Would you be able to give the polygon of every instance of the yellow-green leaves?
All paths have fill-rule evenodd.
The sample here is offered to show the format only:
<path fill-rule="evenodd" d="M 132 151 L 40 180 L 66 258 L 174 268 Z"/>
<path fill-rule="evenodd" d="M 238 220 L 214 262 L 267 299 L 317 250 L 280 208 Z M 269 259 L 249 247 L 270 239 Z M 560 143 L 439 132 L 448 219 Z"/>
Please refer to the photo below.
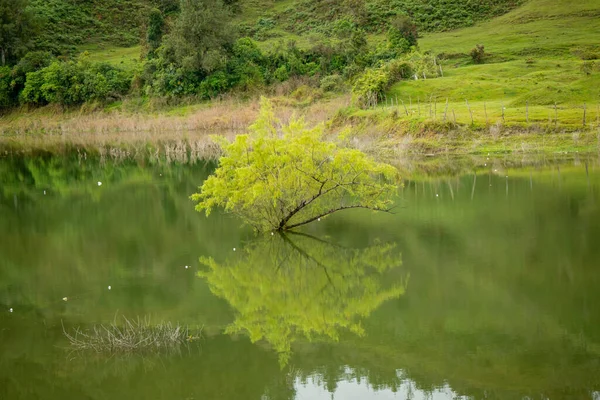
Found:
<path fill-rule="evenodd" d="M 360 321 L 386 301 L 399 297 L 405 292 L 408 278 L 400 269 L 401 257 L 394 244 L 379 243 L 363 249 L 348 248 L 300 233 L 283 233 L 259 238 L 221 263 L 211 258 L 202 257 L 199 261 L 207 268 L 198 274 L 206 279 L 212 292 L 227 301 L 235 312 L 235 320 L 227 329 L 228 333 L 247 333 L 252 341 L 266 340 L 277 351 L 282 365 L 287 363 L 292 351 L 292 344 L 298 340 L 328 340 L 335 341 L 346 332 L 363 335 L 364 330 Z M 402 279 L 385 279 L 392 275 L 401 274 Z"/>
<path fill-rule="evenodd" d="M 322 125 L 309 129 L 300 118 L 280 127 L 269 102 L 263 98 L 260 116 L 250 128 L 250 134 L 237 136 L 231 144 L 220 139 L 224 153 L 214 174 L 205 181 L 199 192 L 191 197 L 198 202 L 196 209 L 208 213 L 215 207 L 221 207 L 227 212 L 237 214 L 247 223 L 259 230 L 286 230 L 302 225 L 340 210 L 351 208 L 363 208 L 386 211 L 390 209 L 397 186 L 397 170 L 386 164 L 376 162 L 360 151 L 341 147 L 324 139 L 324 129 Z"/>

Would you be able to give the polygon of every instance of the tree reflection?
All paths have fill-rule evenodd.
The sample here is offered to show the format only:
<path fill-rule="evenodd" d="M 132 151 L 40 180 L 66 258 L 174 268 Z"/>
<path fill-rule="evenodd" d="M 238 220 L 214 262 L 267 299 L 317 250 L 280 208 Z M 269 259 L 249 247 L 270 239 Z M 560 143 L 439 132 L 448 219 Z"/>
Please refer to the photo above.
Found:
<path fill-rule="evenodd" d="M 226 333 L 247 333 L 252 341 L 266 340 L 278 352 L 281 365 L 286 365 L 290 357 L 292 343 L 302 338 L 338 341 L 341 331 L 349 331 L 359 335 L 365 335 L 360 319 L 367 316 L 384 302 L 398 297 L 405 292 L 407 277 L 387 281 L 394 284 L 386 284 L 385 277 L 402 264 L 395 244 L 378 243 L 363 249 L 351 249 L 303 234 L 296 233 L 287 235 L 282 233 L 256 240 L 221 264 L 212 258 L 201 257 L 200 261 L 208 269 L 198 274 L 207 280 L 213 293 L 229 302 L 236 312 L 235 321 L 227 328 Z"/>

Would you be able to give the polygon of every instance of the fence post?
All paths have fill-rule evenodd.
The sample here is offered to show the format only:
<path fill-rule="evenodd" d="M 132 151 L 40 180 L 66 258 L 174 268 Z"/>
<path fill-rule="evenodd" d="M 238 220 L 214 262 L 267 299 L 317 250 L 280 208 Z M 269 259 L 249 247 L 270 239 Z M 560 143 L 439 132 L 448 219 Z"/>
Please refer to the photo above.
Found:
<path fill-rule="evenodd" d="M 409 116 L 409 113 L 403 100 L 401 98 L 400 101 L 401 101 L 405 111 L 406 115 Z"/>
<path fill-rule="evenodd" d="M 448 105 L 449 103 L 448 98 L 446 98 L 446 103 L 444 113 L 444 122 L 446 122 L 447 118 Z"/>
<path fill-rule="evenodd" d="M 429 116 L 431 120 L 432 116 L 432 111 L 433 113 L 432 107 L 431 100 L 432 102 L 433 95 L 430 95 L 429 102 Z"/>
<path fill-rule="evenodd" d="M 486 126 L 488 126 L 489 125 L 487 111 L 486 102 L 484 102 L 484 110 L 486 122 Z"/>
<path fill-rule="evenodd" d="M 471 120 L 471 125 L 475 124 L 474 123 L 472 110 L 471 109 L 468 102 L 468 99 L 466 99 L 466 103 L 468 110 L 470 114 Z"/>
<path fill-rule="evenodd" d="M 502 102 L 501 106 L 502 110 L 501 109 L 502 113 L 502 121 L 504 125 L 505 122 L 505 108 Z"/>
<path fill-rule="evenodd" d="M 587 126 L 586 125 L 586 103 L 584 103 L 583 108 L 583 127 Z"/>
<path fill-rule="evenodd" d="M 454 125 L 457 125 L 455 113 L 454 108 L 452 111 L 453 115 Z"/>

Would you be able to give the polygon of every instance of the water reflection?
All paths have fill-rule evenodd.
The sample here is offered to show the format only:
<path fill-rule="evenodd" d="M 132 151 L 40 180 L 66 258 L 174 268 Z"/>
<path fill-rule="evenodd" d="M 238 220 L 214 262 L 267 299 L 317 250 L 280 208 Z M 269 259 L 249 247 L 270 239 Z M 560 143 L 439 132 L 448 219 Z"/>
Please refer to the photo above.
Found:
<path fill-rule="evenodd" d="M 226 333 L 247 333 L 252 341 L 266 340 L 278 353 L 281 366 L 289 361 L 292 343 L 302 339 L 323 339 L 337 341 L 343 331 L 349 331 L 361 336 L 365 333 L 360 321 L 387 300 L 397 298 L 405 292 L 407 279 L 398 279 L 386 285 L 385 276 L 402 264 L 395 243 L 378 243 L 362 249 L 346 248 L 325 240 L 298 233 L 268 235 L 252 242 L 241 251 L 235 252 L 222 263 L 212 258 L 202 257 L 201 261 L 208 269 L 198 274 L 207 280 L 211 290 L 214 294 L 228 301 L 236 313 L 234 322 L 227 327 Z"/>

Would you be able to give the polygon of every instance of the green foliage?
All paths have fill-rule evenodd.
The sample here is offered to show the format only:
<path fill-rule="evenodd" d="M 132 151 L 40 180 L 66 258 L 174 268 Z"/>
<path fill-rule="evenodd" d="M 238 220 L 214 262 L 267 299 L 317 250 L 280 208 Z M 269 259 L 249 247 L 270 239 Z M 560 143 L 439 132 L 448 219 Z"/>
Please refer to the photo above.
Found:
<path fill-rule="evenodd" d="M 281 14 L 280 21 L 286 30 L 299 34 L 314 32 L 330 33 L 336 30 L 342 20 L 350 19 L 364 29 L 370 32 L 383 32 L 389 28 L 389 21 L 400 15 L 409 15 L 419 30 L 428 32 L 449 30 L 472 25 L 478 21 L 486 20 L 505 13 L 521 4 L 523 0 L 483 0 L 479 1 L 461 0 L 452 1 L 444 0 L 387 0 L 343 1 L 303 0 L 293 4 Z"/>
<path fill-rule="evenodd" d="M 13 105 L 14 101 L 12 93 L 13 93 L 11 84 L 12 80 L 12 71 L 10 67 L 4 66 L 0 66 L 0 109 L 9 107 Z"/>
<path fill-rule="evenodd" d="M 36 21 L 31 11 L 27 8 L 28 0 L 0 0 L 0 65 L 3 66 L 14 63 L 31 45 L 31 38 L 35 30 Z"/>
<path fill-rule="evenodd" d="M 370 68 L 365 70 L 365 71 L 355 82 L 352 89 L 353 95 L 360 107 L 371 107 L 377 105 L 378 101 L 382 100 L 385 92 L 389 86 L 390 82 L 389 75 L 387 69 L 383 67 L 379 68 Z"/>
<path fill-rule="evenodd" d="M 107 43 L 120 46 L 131 46 L 140 43 L 140 28 L 146 24 L 151 7 L 150 0 L 29 0 L 31 13 L 40 19 L 41 23 L 39 35 L 34 38 L 36 49 L 50 51 L 55 54 L 73 54 L 81 44 L 92 42 L 97 43 Z"/>
<path fill-rule="evenodd" d="M 186 72 L 200 72 L 207 74 L 222 68 L 226 60 L 226 48 L 233 42 L 233 32 L 230 26 L 231 10 L 220 0 L 181 0 L 181 10 L 169 32 L 164 38 L 161 56 L 167 63 L 173 63 L 182 68 Z"/>
<path fill-rule="evenodd" d="M 215 207 L 222 207 L 225 212 L 237 215 L 246 223 L 261 231 L 291 229 L 311 222 L 340 210 L 354 208 L 365 208 L 375 210 L 388 210 L 397 189 L 397 171 L 391 166 L 373 161 L 360 151 L 341 147 L 335 143 L 324 141 L 324 126 L 309 128 L 300 120 L 293 121 L 282 127 L 283 135 L 278 134 L 278 122 L 268 101 L 263 98 L 260 116 L 250 128 L 250 134 L 236 136 L 232 143 L 219 139 L 224 151 L 215 174 L 208 178 L 192 199 L 198 202 L 196 209 L 210 214 Z"/>
<path fill-rule="evenodd" d="M 390 26 L 388 30 L 388 39 L 391 45 L 403 53 L 409 51 L 411 47 L 416 46 L 418 36 L 417 29 L 415 25 L 408 16 L 402 15 L 398 15 L 390 22 Z"/>
<path fill-rule="evenodd" d="M 199 260 L 208 269 L 199 273 L 208 283 L 212 292 L 227 301 L 236 312 L 235 321 L 225 329 L 229 334 L 248 333 L 252 342 L 266 340 L 279 354 L 279 361 L 282 366 L 286 365 L 290 357 L 293 343 L 300 339 L 338 341 L 341 333 L 347 330 L 363 337 L 364 330 L 360 321 L 386 301 L 400 297 L 406 290 L 406 280 L 398 280 L 392 285 L 385 284 L 385 274 L 399 267 L 401 263 L 399 255 L 393 244 L 378 244 L 362 249 L 345 248 L 332 243 L 305 235 L 283 233 L 256 240 L 222 264 L 211 258 L 203 257 Z"/>
<path fill-rule="evenodd" d="M 150 13 L 148 23 L 146 38 L 148 49 L 148 58 L 154 58 L 156 50 L 157 50 L 161 43 L 164 27 L 164 20 L 162 12 L 158 9 L 153 9 Z"/>
<path fill-rule="evenodd" d="M 27 73 L 24 88 L 21 94 L 21 102 L 28 104 L 37 105 L 49 103 L 64 105 L 75 105 L 90 101 L 103 101 L 118 98 L 128 92 L 131 82 L 131 75 L 108 64 L 102 63 L 91 63 L 83 57 L 78 60 L 65 62 L 55 61 L 48 66 L 38 71 Z"/>
<path fill-rule="evenodd" d="M 341 91 L 344 85 L 343 78 L 337 74 L 326 76 L 320 80 L 320 87 L 323 91 L 328 92 L 336 92 Z"/>

